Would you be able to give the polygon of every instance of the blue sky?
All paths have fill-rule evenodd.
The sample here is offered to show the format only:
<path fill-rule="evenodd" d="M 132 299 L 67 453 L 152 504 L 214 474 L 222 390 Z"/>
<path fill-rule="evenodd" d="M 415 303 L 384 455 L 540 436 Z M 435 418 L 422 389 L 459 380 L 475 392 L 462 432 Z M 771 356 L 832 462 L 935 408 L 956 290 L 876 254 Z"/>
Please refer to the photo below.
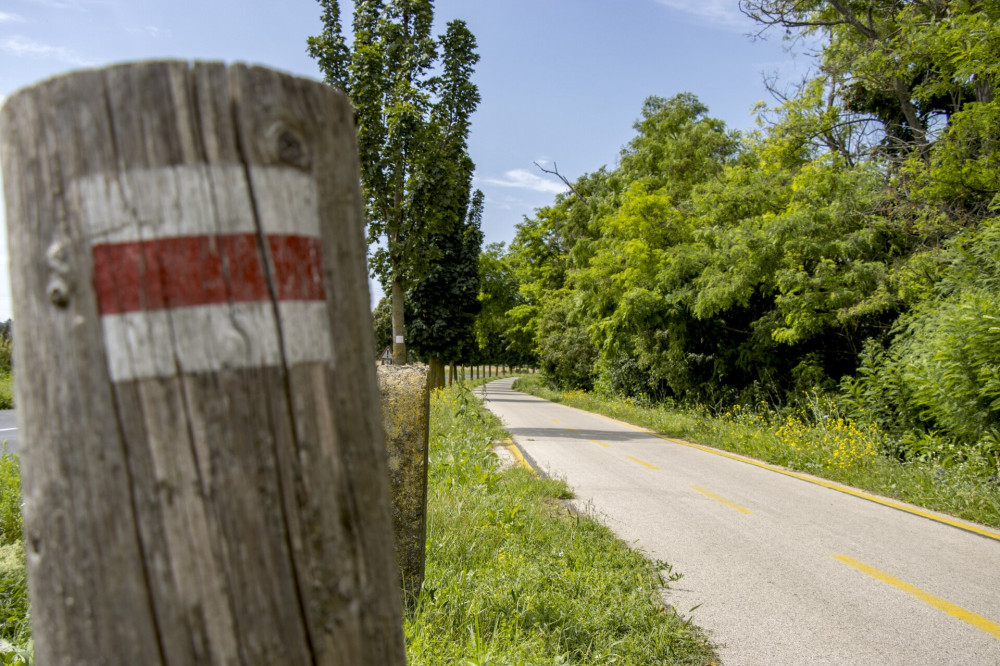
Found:
<path fill-rule="evenodd" d="M 456 17 L 466 20 L 478 41 L 481 58 L 475 79 L 483 99 L 473 122 L 470 151 L 477 166 L 475 184 L 487 194 L 483 226 L 487 242 L 511 241 L 517 223 L 536 208 L 548 204 L 562 188 L 559 181 L 538 171 L 533 162 L 552 166 L 571 179 L 606 165 L 613 167 L 647 96 L 692 92 L 731 127 L 741 129 L 754 125 L 750 110 L 759 99 L 769 101 L 762 76 L 776 72 L 788 83 L 809 66 L 808 57 L 787 53 L 777 32 L 764 41 L 748 38 L 754 26 L 738 12 L 737 0 L 436 0 L 435 11 L 439 26 Z M 305 53 L 305 39 L 321 30 L 319 5 L 313 0 L 169 0 L 0 0 L 0 98 L 48 77 L 76 69 L 151 58 L 202 59 L 259 63 L 304 76 L 320 77 L 315 64 Z M 5 230 L 0 250 L 0 321 L 11 315 Z M 352 2 L 341 1 L 344 20 L 349 26 Z"/>

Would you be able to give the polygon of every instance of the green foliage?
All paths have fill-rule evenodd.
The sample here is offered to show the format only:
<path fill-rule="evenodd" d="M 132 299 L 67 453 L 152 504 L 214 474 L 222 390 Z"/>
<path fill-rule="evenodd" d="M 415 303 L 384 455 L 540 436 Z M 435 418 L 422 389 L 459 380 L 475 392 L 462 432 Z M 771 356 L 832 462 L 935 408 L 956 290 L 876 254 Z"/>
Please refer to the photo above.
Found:
<path fill-rule="evenodd" d="M 392 333 L 391 300 L 388 296 L 383 296 L 376 305 L 373 311 L 373 328 L 375 337 L 374 346 L 374 351 L 376 359 L 387 347 L 392 348 Z"/>
<path fill-rule="evenodd" d="M 885 349 L 871 342 L 866 349 L 858 376 L 844 379 L 842 386 L 847 404 L 858 414 L 864 411 L 900 440 L 896 453 L 902 457 L 934 457 L 948 463 L 974 450 L 995 456 L 1000 449 L 1000 303 L 1000 219 L 987 220 L 980 231 L 958 235 L 942 255 L 946 262 L 934 287 L 934 296 L 921 301 L 900 321 L 890 345 Z"/>
<path fill-rule="evenodd" d="M 358 0 L 354 1 L 353 42 L 349 47 L 342 33 L 338 1 L 321 0 L 323 33 L 308 39 L 308 53 L 318 61 L 326 81 L 345 90 L 355 107 L 358 126 L 358 146 L 367 218 L 371 270 L 402 304 L 405 293 L 429 276 L 440 283 L 442 264 L 453 258 L 442 240 L 459 232 L 465 218 L 474 164 L 468 155 L 467 144 L 471 117 L 481 98 L 471 78 L 478 57 L 475 38 L 462 20 L 449 22 L 445 34 L 437 40 L 432 37 L 433 3 L 429 0 Z M 395 313 L 394 336 L 404 336 L 404 312 Z"/>
<path fill-rule="evenodd" d="M 526 301 L 519 291 L 520 286 L 509 255 L 502 242 L 488 245 L 482 252 L 479 259 L 479 275 L 480 291 L 478 297 L 481 309 L 474 326 L 475 336 L 480 358 L 517 366 L 524 365 L 535 365 L 537 361 L 530 339 L 520 333 L 521 329 L 515 325 L 512 312 Z"/>
<path fill-rule="evenodd" d="M 0 369 L 0 409 L 14 409 L 14 399 L 13 376 L 11 372 L 5 372 Z"/>
<path fill-rule="evenodd" d="M 433 235 L 427 240 L 440 251 L 439 261 L 428 270 L 426 277 L 412 288 L 407 298 L 410 344 L 414 350 L 425 357 L 433 357 L 446 361 L 470 361 L 476 356 L 473 341 L 475 321 L 480 309 L 479 293 L 480 287 L 479 261 L 483 235 L 480 227 L 483 204 L 483 193 L 477 190 L 468 206 L 468 212 L 450 233 Z"/>
<path fill-rule="evenodd" d="M 16 454 L 8 453 L 4 444 L 2 454 L 0 454 L 0 545 L 20 543 L 23 537 L 22 533 L 21 488 L 19 459 Z"/>
<path fill-rule="evenodd" d="M 28 602 L 25 557 L 22 535 L 20 470 L 17 456 L 7 453 L 5 448 L 0 458 L 0 619 L 4 620 L 0 634 L 0 664 L 30 664 L 32 655 L 30 621 L 28 613 Z"/>
<path fill-rule="evenodd" d="M 27 579 L 24 546 L 20 542 L 0 545 L 0 617 L 3 621 L 3 627 L 0 631 L 0 664 L 29 663 L 25 660 L 16 661 L 23 658 L 30 640 L 31 632 L 28 607 Z"/>
<path fill-rule="evenodd" d="M 460 388 L 435 392 L 432 402 L 428 511 L 427 576 L 415 612 L 404 625 L 410 664 L 524 664 L 551 663 L 596 664 L 713 664 L 713 654 L 705 639 L 686 621 L 661 605 L 659 593 L 671 572 L 668 565 L 650 563 L 616 539 L 607 529 L 586 518 L 574 516 L 556 502 L 568 494 L 563 482 L 539 479 L 522 468 L 502 471 L 489 446 L 504 434 L 495 418 L 479 411 L 479 404 Z"/>
<path fill-rule="evenodd" d="M 758 131 L 739 135 L 730 132 L 691 94 L 648 98 L 618 166 L 581 177 L 567 193 L 520 225 L 508 257 L 520 285 L 520 299 L 506 313 L 510 331 L 535 349 L 550 381 L 563 388 L 588 388 L 641 401 L 667 400 L 717 410 L 763 399 L 776 408 L 807 405 L 815 394 L 830 395 L 854 422 L 881 429 L 886 438 L 879 451 L 901 460 L 933 460 L 991 476 L 1000 464 L 998 346 L 999 243 L 996 216 L 1000 203 L 1000 12 L 995 3 L 968 2 L 741 0 L 741 8 L 762 26 L 784 29 L 791 40 L 804 33 L 817 43 L 815 73 L 772 108 L 760 105 Z"/>
<path fill-rule="evenodd" d="M 567 291 L 552 293 L 544 302 L 544 309 L 540 317 L 539 330 L 540 339 L 539 352 L 541 367 L 546 374 L 559 386 L 567 388 L 591 388 L 593 366 L 597 356 L 596 349 L 586 331 L 572 320 L 570 309 L 571 305 L 566 299 Z"/>
<path fill-rule="evenodd" d="M 13 322 L 9 318 L 7 321 L 0 323 L 0 409 L 14 409 L 13 383 Z"/>

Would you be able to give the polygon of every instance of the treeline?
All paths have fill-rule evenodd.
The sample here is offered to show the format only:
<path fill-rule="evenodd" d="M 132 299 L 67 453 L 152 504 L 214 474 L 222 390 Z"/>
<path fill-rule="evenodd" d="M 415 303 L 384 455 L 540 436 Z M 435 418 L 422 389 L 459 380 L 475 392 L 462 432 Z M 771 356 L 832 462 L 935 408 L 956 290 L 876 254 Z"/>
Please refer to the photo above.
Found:
<path fill-rule="evenodd" d="M 510 248 L 492 246 L 481 256 L 482 304 L 477 330 L 512 353 L 536 356 L 547 375 L 560 386 L 722 407 L 737 403 L 782 406 L 821 395 L 835 400 L 839 411 L 886 431 L 899 457 L 962 456 L 974 449 L 1000 463 L 1000 195 L 1000 5 L 994 2 L 890 0 L 743 0 L 740 7 L 762 26 L 820 42 L 814 74 L 774 106 L 758 108 L 759 130 L 731 131 L 691 94 L 648 98 L 616 166 L 582 176 L 567 192 L 520 225 Z"/>

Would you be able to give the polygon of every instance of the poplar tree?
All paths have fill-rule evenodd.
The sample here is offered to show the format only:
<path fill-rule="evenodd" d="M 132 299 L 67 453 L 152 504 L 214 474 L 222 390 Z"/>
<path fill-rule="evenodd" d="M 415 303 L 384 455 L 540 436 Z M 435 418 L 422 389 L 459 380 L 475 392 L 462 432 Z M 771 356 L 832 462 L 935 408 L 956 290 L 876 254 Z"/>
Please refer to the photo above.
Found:
<path fill-rule="evenodd" d="M 392 310 L 394 363 L 405 364 L 407 359 L 404 308 L 405 293 L 426 276 L 431 266 L 442 259 L 442 250 L 428 239 L 456 231 L 463 216 L 456 216 L 454 201 L 468 201 L 473 165 L 466 149 L 471 117 L 480 99 L 477 87 L 470 81 L 477 58 L 475 38 L 462 20 L 451 21 L 440 41 L 432 37 L 433 3 L 429 0 L 358 0 L 354 3 L 353 42 L 349 47 L 343 35 L 338 0 L 321 0 L 323 32 L 308 39 L 308 53 L 317 60 L 327 82 L 345 91 L 356 108 L 363 191 L 365 199 L 372 271 L 390 295 Z"/>

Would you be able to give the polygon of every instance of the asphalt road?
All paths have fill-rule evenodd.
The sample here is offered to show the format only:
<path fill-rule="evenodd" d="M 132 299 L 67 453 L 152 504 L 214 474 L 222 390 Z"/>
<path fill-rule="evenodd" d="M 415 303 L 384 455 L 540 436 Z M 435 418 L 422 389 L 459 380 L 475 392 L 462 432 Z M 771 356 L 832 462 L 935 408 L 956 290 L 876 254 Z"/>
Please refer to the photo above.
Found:
<path fill-rule="evenodd" d="M 12 410 L 0 410 L 0 441 L 6 441 L 7 452 L 17 453 L 18 451 L 16 411 Z"/>
<path fill-rule="evenodd" d="M 548 475 L 565 479 L 575 492 L 577 509 L 592 513 L 626 541 L 655 559 L 669 561 L 683 576 L 666 594 L 666 600 L 708 632 L 726 666 L 815 664 L 877 666 L 1000 665 L 1000 532 L 924 511 L 929 518 L 746 462 L 731 454 L 722 455 L 662 438 L 617 421 L 510 391 L 511 380 L 500 380 L 484 387 L 486 406 L 498 415 L 529 462 Z"/>

